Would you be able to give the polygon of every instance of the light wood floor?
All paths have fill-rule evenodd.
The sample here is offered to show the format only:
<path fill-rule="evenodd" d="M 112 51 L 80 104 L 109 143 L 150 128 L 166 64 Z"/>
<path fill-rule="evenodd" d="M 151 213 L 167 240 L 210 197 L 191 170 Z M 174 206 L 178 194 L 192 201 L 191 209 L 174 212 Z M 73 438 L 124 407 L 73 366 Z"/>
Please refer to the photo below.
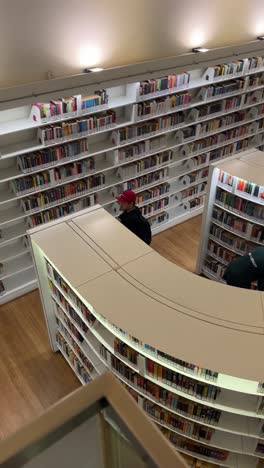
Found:
<path fill-rule="evenodd" d="M 71 392 L 79 386 L 79 382 L 62 356 L 58 353 L 54 354 L 50 349 L 38 291 L 34 291 L 12 302 L 0 307 L 0 393 L 0 439 L 4 438 L 31 420 L 57 401 Z M 177 264 L 189 270 L 194 272 L 197 253 L 201 221 L 201 217 L 197 217 L 187 222 L 162 233 L 154 237 L 152 247 L 162 255 Z"/>

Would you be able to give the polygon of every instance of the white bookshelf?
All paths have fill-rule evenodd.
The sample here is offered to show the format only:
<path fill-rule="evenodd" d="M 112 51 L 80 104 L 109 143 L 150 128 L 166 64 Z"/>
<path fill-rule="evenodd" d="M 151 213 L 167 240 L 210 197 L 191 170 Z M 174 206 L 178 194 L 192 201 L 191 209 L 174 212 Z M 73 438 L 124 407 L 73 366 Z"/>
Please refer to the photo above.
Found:
<path fill-rule="evenodd" d="M 225 268 L 236 255 L 243 255 L 253 250 L 256 246 L 264 245 L 263 231 L 264 227 L 264 156 L 261 150 L 249 150 L 237 159 L 231 158 L 223 162 L 213 164 L 210 169 L 209 181 L 209 188 L 206 198 L 206 207 L 203 218 L 202 233 L 197 264 L 197 273 L 202 274 L 216 281 L 224 282 L 222 276 Z M 253 231 L 259 232 L 258 236 L 252 236 Z M 253 215 L 245 211 L 249 209 L 251 207 Z M 217 220 L 216 216 L 222 217 Z M 254 216 L 255 212 L 259 216 Z M 240 190 L 244 187 L 245 191 Z M 253 189 L 257 190 L 256 194 Z"/>
<path fill-rule="evenodd" d="M 139 196 L 139 204 L 146 212 L 154 234 L 202 213 L 206 187 L 199 188 L 203 182 L 207 183 L 207 176 L 200 177 L 212 161 L 220 160 L 249 148 L 260 146 L 264 141 L 264 65 L 262 57 L 255 64 L 248 58 L 242 60 L 241 71 L 214 77 L 214 64 L 204 69 L 198 68 L 176 76 L 185 76 L 185 82 L 175 87 L 145 94 L 140 93 L 140 82 L 105 87 L 109 102 L 86 109 L 81 108 L 81 95 L 76 95 L 76 110 L 59 115 L 42 118 L 39 109 L 30 105 L 0 111 L 0 249 L 10 249 L 14 242 L 25 238 L 27 228 L 99 203 L 116 217 L 117 211 L 115 196 L 126 187 L 135 189 Z M 52 126 L 68 125 L 75 119 L 87 118 L 92 115 L 98 118 L 108 111 L 115 111 L 115 122 L 102 124 L 97 128 L 43 141 L 42 132 Z M 33 163 L 33 156 L 40 152 L 58 151 L 62 148 L 68 152 L 63 158 L 56 156 L 49 162 Z M 129 136 L 136 126 L 152 124 L 157 119 L 163 119 L 158 128 L 145 133 Z M 154 194 L 144 200 L 140 198 L 143 193 L 164 183 L 168 184 L 168 193 Z M 171 156 L 167 161 L 148 166 L 151 158 L 161 154 L 161 160 L 168 151 Z M 141 105 L 151 105 L 151 112 L 144 115 L 137 115 Z M 196 173 L 195 181 L 181 185 L 182 177 Z M 0 303 L 6 302 L 11 297 L 4 281 L 5 290 L 0 299 Z M 171 100 L 188 93 L 188 102 L 180 104 Z M 166 198 L 170 199 L 166 206 L 156 204 L 149 209 L 145 206 Z M 73 174 L 69 164 L 82 164 L 82 170 Z M 215 96 L 210 95 L 220 83 L 224 88 L 224 94 L 218 90 Z M 13 269 L 14 281 L 22 266 L 16 262 L 18 270 Z M 26 157 L 31 159 L 30 167 L 22 164 Z M 193 195 L 186 192 L 195 186 L 198 190 Z M 127 138 L 123 139 L 119 136 L 127 129 Z M 206 160 L 199 164 L 198 159 L 203 154 Z M 83 190 L 77 190 L 77 183 L 83 185 Z M 16 289 L 18 297 L 21 285 L 20 281 Z M 153 99 L 165 99 L 161 102 L 153 103 Z M 73 149 L 72 144 L 78 144 L 79 150 Z M 160 76 L 167 76 L 165 70 Z M 75 184 L 71 190 L 68 184 Z M 129 151 L 133 151 L 133 156 L 129 156 Z M 22 287 L 21 294 L 27 289 Z M 88 168 L 92 161 L 93 167 Z M 31 203 L 28 209 L 26 203 Z"/>
<path fill-rule="evenodd" d="M 264 412 L 263 395 L 257 383 L 263 379 L 263 369 L 256 357 L 263 347 L 263 292 L 244 291 L 242 296 L 236 288 L 228 288 L 216 283 L 211 283 L 212 294 L 208 296 L 208 280 L 184 271 L 160 257 L 118 223 L 102 208 L 97 206 L 54 222 L 48 227 L 35 228 L 29 232 L 52 349 L 62 351 L 56 340 L 56 334 L 63 326 L 66 331 L 62 333 L 67 345 L 78 358 L 72 344 L 73 339 L 94 367 L 91 378 L 103 373 L 108 369 L 135 394 L 139 405 L 176 445 L 176 449 L 195 458 L 219 465 L 234 468 L 257 466 L 263 455 L 256 452 L 257 445 L 264 443 Z M 207 294 L 207 309 L 211 311 L 210 296 L 215 304 L 214 315 L 202 318 L 206 312 L 202 298 Z M 224 300 L 228 299 L 231 304 L 236 304 L 241 314 L 237 317 L 233 306 L 226 317 Z M 252 307 L 251 330 L 245 317 L 250 303 Z M 212 325 L 210 339 L 205 330 L 207 321 Z M 192 333 L 191 343 L 187 336 L 189 328 L 198 330 L 196 334 Z M 76 369 L 63 349 L 64 356 L 76 373 Z M 209 340 L 215 345 L 208 354 Z M 187 363 L 198 361 L 199 367 Z M 215 374 L 205 369 L 218 369 Z M 188 294 L 190 286 L 193 292 L 192 297 Z M 155 407 L 155 415 L 148 410 Z M 210 435 L 209 439 L 203 436 L 205 432 Z M 177 341 L 173 338 L 177 329 Z M 168 290 L 168 284 L 175 288 Z M 160 411 L 165 415 L 161 420 Z M 199 312 L 199 320 L 194 312 Z M 212 366 L 204 368 L 205 363 Z"/>

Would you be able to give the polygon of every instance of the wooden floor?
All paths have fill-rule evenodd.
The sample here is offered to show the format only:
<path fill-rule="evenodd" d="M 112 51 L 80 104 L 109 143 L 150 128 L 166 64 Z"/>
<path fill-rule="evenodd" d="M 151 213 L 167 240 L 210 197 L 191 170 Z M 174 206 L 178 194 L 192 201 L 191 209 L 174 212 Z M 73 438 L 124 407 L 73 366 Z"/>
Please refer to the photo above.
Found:
<path fill-rule="evenodd" d="M 80 384 L 78 380 L 62 356 L 58 353 L 54 354 L 50 349 L 38 291 L 34 291 L 12 302 L 0 307 L 0 328 L 1 332 L 0 347 L 0 439 L 4 438 L 41 413 L 51 405 L 77 388 Z M 189 270 L 194 272 L 198 246 L 201 217 L 197 217 L 187 222 L 162 233 L 154 237 L 152 247 L 162 255 L 177 264 Z"/>

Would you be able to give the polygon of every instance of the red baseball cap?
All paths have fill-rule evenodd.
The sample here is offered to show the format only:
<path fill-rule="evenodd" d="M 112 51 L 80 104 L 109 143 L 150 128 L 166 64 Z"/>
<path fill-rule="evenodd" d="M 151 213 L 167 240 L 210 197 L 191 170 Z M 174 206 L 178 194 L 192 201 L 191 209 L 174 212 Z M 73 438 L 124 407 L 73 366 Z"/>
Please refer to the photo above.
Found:
<path fill-rule="evenodd" d="M 131 203 L 135 203 L 136 201 L 136 193 L 130 190 L 125 190 L 120 196 L 116 197 L 118 202 L 120 203 L 124 202 Z"/>

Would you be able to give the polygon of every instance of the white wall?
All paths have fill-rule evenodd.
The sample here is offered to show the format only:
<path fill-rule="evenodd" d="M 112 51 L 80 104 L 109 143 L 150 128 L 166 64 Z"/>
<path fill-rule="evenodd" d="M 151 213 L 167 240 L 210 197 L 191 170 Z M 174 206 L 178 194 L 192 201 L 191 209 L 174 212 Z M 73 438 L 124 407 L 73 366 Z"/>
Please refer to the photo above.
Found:
<path fill-rule="evenodd" d="M 45 79 L 47 70 L 52 70 L 56 77 L 80 72 L 84 66 L 99 64 L 105 67 L 132 63 L 187 52 L 191 47 L 205 44 L 211 47 L 215 47 L 252 40 L 258 34 L 264 34 L 264 0 L 82 0 L 0 0 L 0 86 Z M 87 51 L 87 58 L 80 63 L 81 48 Z"/>

